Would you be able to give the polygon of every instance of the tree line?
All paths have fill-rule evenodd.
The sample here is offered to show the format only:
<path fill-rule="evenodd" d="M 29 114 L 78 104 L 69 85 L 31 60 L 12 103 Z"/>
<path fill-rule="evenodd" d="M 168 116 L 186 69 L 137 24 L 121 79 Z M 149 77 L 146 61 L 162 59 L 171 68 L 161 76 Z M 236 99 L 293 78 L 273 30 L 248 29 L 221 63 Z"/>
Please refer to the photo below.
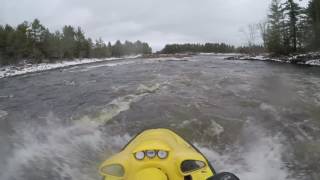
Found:
<path fill-rule="evenodd" d="M 234 46 L 225 44 L 226 43 L 212 43 L 198 44 L 194 44 L 188 43 L 186 44 L 169 44 L 164 47 L 161 51 L 161 53 L 167 54 L 182 53 L 196 53 L 200 52 L 207 53 L 226 53 L 235 52 L 236 48 Z"/>
<path fill-rule="evenodd" d="M 284 55 L 297 53 L 302 52 L 313 51 L 320 50 L 320 0 L 310 0 L 308 7 L 301 7 L 298 3 L 293 0 L 272 0 L 270 8 L 270 12 L 267 20 L 264 24 L 260 25 L 261 30 L 264 43 L 264 45 L 269 52 L 275 55 Z"/>
<path fill-rule="evenodd" d="M 24 22 L 14 27 L 7 24 L 4 26 L 0 25 L 0 64 L 5 65 L 18 63 L 26 59 L 31 63 L 52 62 L 63 59 L 70 60 L 74 58 L 95 58 L 118 57 L 126 55 L 144 54 L 148 54 L 152 52 L 151 47 L 146 43 L 139 41 L 134 42 L 126 41 L 123 43 L 119 40 L 112 44 L 110 42 L 107 44 L 100 38 L 94 41 L 90 38 L 87 38 L 80 27 L 76 28 L 67 25 L 63 27 L 62 31 L 50 32 L 48 28 L 41 24 L 39 20 L 35 19 L 32 23 Z"/>
<path fill-rule="evenodd" d="M 265 49 L 263 45 L 257 45 L 253 44 L 249 45 L 234 47 L 236 46 L 226 44 L 224 43 L 218 43 L 192 44 L 189 43 L 185 44 L 168 44 L 159 52 L 165 54 L 186 53 L 236 53 L 255 54 L 264 53 Z"/>

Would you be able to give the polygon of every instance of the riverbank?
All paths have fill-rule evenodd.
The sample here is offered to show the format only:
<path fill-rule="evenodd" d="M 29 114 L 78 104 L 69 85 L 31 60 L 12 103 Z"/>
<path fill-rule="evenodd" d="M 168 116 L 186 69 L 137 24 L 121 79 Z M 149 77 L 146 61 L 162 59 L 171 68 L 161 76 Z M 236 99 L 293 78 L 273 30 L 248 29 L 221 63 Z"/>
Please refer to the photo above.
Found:
<path fill-rule="evenodd" d="M 126 59 L 133 59 L 141 57 L 141 55 L 137 55 L 135 56 L 129 56 L 118 58 L 114 57 L 110 58 L 105 58 L 99 59 L 95 58 L 91 59 L 79 59 L 58 61 L 55 63 L 49 63 L 31 64 L 27 63 L 18 65 L 11 65 L 0 67 L 0 78 L 10 77 L 13 76 L 25 74 L 34 72 L 38 72 L 43 71 L 55 69 L 72 66 L 84 64 L 96 63 L 97 62 L 110 61 Z"/>
<path fill-rule="evenodd" d="M 271 57 L 267 54 L 254 56 L 252 55 L 244 55 L 246 54 L 241 55 L 231 56 L 224 59 L 229 60 L 252 60 L 267 61 L 285 63 L 298 64 L 303 65 L 320 66 L 320 52 L 310 52 L 312 53 L 301 54 L 289 56 L 273 57 Z"/>
<path fill-rule="evenodd" d="M 85 64 L 95 63 L 100 62 L 115 61 L 129 59 L 127 60 L 137 59 L 137 58 L 154 60 L 161 61 L 165 61 L 170 60 L 175 61 L 179 60 L 180 61 L 187 61 L 186 57 L 187 58 L 188 58 L 193 56 L 197 54 L 185 54 L 179 53 L 181 54 L 156 54 L 142 55 L 126 56 L 118 58 L 114 57 L 110 58 L 95 59 L 97 58 L 89 59 L 78 59 L 70 60 L 58 61 L 55 63 L 46 63 L 34 64 L 26 63 L 15 65 L 11 65 L 0 67 L 0 79 L 2 78 L 9 77 L 26 74 L 28 73 L 39 72 L 49 70 L 56 69 L 73 66 Z"/>

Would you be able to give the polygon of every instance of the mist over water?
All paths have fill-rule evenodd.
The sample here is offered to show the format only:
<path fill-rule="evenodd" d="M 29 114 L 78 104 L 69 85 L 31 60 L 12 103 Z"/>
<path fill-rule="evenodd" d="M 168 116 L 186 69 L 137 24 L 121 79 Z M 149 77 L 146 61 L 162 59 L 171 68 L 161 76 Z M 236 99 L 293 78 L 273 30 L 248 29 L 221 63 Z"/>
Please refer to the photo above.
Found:
<path fill-rule="evenodd" d="M 320 126 L 319 101 L 320 75 L 318 69 L 304 69 L 289 65 L 270 64 L 262 62 L 226 61 L 219 56 L 197 56 L 181 61 L 176 59 L 148 60 L 139 59 L 130 63 L 120 62 L 113 66 L 103 63 L 75 67 L 0 80 L 0 95 L 2 102 L 0 106 L 0 180 L 40 180 L 44 179 L 65 180 L 79 179 L 84 180 L 100 179 L 98 168 L 101 162 L 118 151 L 141 130 L 149 128 L 170 128 L 197 146 L 207 157 L 218 172 L 230 170 L 245 180 L 268 180 L 272 179 L 283 180 L 316 180 L 319 175 L 319 164 L 317 160 L 320 150 L 319 144 Z"/>

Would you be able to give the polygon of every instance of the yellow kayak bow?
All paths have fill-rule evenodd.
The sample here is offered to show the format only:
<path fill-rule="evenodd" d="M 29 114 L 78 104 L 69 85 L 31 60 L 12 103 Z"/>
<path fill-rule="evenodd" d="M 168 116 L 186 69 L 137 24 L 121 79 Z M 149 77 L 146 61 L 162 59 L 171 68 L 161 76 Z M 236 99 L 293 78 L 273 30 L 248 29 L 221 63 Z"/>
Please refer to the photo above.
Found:
<path fill-rule="evenodd" d="M 122 150 L 122 151 L 106 160 L 100 167 L 100 173 L 103 177 L 104 180 L 192 180 L 219 180 L 223 178 L 227 180 L 238 180 L 237 177 L 230 173 L 224 173 L 216 175 L 215 171 L 208 160 L 192 145 L 187 142 L 171 130 L 165 129 L 153 129 L 144 131 L 131 140 Z M 235 179 L 229 179 L 231 178 L 237 178 Z"/>

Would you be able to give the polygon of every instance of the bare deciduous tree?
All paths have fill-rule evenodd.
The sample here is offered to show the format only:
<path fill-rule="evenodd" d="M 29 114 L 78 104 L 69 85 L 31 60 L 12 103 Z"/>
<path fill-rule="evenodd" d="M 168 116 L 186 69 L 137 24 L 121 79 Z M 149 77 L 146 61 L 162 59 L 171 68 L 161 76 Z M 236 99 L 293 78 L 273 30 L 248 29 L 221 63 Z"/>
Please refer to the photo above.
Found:
<path fill-rule="evenodd" d="M 257 42 L 259 31 L 258 32 L 259 29 L 257 24 L 250 24 L 245 28 L 240 29 L 240 32 L 243 33 L 244 36 L 247 43 L 246 45 L 250 47 L 257 45 Z"/>

